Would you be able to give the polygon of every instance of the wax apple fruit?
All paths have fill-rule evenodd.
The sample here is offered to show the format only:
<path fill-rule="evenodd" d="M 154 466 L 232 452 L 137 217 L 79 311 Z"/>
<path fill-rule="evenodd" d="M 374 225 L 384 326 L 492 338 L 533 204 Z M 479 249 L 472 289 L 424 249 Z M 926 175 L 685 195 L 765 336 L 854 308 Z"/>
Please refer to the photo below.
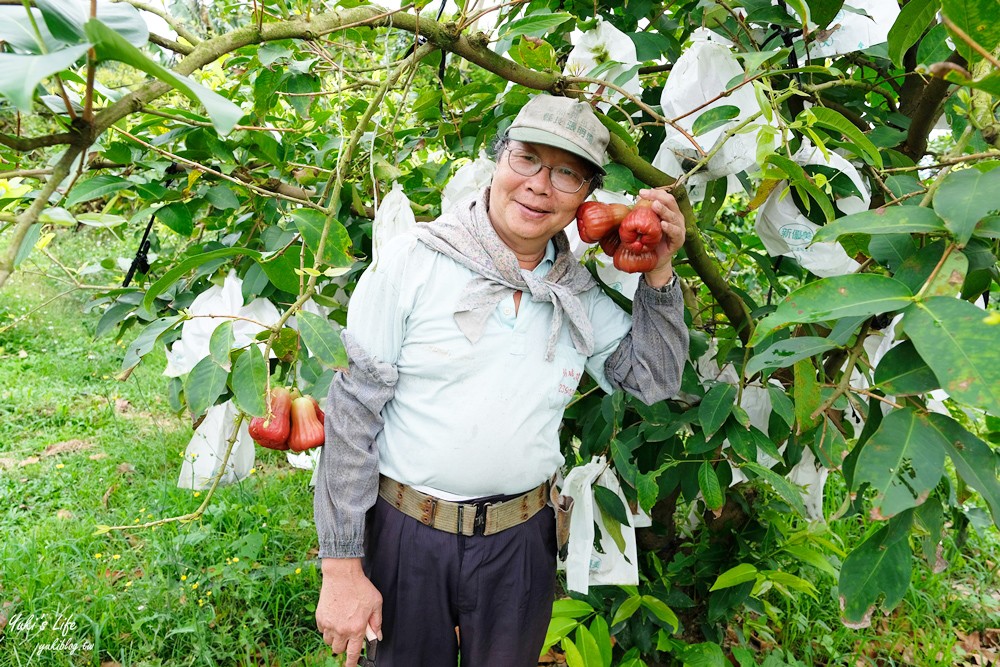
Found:
<path fill-rule="evenodd" d="M 288 439 L 288 446 L 292 451 L 301 452 L 324 444 L 325 437 L 324 426 L 320 416 L 322 413 L 315 399 L 310 396 L 303 396 L 292 401 L 291 408 L 291 432 Z"/>
<path fill-rule="evenodd" d="M 654 250 L 645 250 L 635 251 L 623 245 L 615 253 L 613 257 L 614 266 L 620 270 L 629 273 L 644 273 L 652 270 L 656 268 L 658 260 L 658 256 Z"/>
<path fill-rule="evenodd" d="M 287 443 L 291 431 L 290 414 L 292 403 L 291 395 L 288 389 L 283 387 L 271 388 L 268 399 L 268 412 L 265 416 L 252 418 L 248 429 L 250 435 L 255 442 L 263 447 L 278 450 L 287 450 L 289 447 Z"/>
<path fill-rule="evenodd" d="M 585 202 L 577 209 L 576 216 L 580 238 L 585 242 L 590 243 L 598 242 L 604 235 L 618 226 L 629 212 L 629 208 L 622 204 L 608 204 L 592 201 Z"/>
<path fill-rule="evenodd" d="M 653 250 L 662 238 L 661 220 L 657 214 L 653 211 L 651 203 L 647 200 L 640 200 L 632 210 L 625 217 L 620 224 L 618 231 L 623 246 L 637 253 L 647 249 Z"/>

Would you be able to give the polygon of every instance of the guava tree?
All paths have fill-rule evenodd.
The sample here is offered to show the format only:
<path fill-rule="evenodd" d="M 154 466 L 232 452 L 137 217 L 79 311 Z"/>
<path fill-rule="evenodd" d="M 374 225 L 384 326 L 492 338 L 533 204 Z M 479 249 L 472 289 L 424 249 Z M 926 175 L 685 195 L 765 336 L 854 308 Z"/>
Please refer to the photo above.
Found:
<path fill-rule="evenodd" d="M 136 257 L 108 258 L 101 267 L 58 263 L 58 279 L 83 287 L 97 275 L 121 285 L 94 290 L 100 336 L 129 337 L 123 377 L 157 346 L 176 342 L 197 296 L 232 273 L 246 302 L 266 298 L 279 312 L 267 322 L 235 314 L 214 326 L 210 348 L 170 385 L 173 404 L 196 419 L 212 406 L 232 399 L 240 411 L 229 445 L 244 417 L 265 414 L 268 385 L 286 383 L 321 398 L 344 357 L 338 334 L 352 287 L 374 253 L 372 219 L 394 182 L 401 186 L 418 221 L 434 219 L 451 176 L 476 158 L 534 92 L 575 96 L 593 103 L 612 132 L 606 192 L 633 195 L 643 186 L 671 188 L 687 218 L 688 240 L 678 264 L 692 336 L 691 358 L 677 399 L 646 408 L 620 395 L 603 396 L 585 379 L 568 410 L 563 435 L 569 467 L 603 454 L 612 462 L 632 510 L 649 512 L 653 526 L 638 530 L 640 586 L 599 588 L 558 605 L 549 639 L 562 645 L 571 664 L 657 664 L 672 657 L 722 664 L 722 627 L 735 613 L 761 628 L 781 617 L 775 595 L 814 595 L 817 587 L 838 585 L 844 624 L 863 628 L 876 609 L 898 605 L 916 567 L 938 568 L 945 525 L 960 533 L 986 513 L 1000 526 L 996 449 L 1000 396 L 997 240 L 1000 236 L 1000 24 L 995 0 L 910 0 L 904 3 L 809 0 L 562 2 L 547 0 L 392 9 L 356 2 L 167 3 L 169 12 L 140 1 L 28 0 L 0 5 L 0 164 L 0 286 L 62 227 L 107 227 L 135 243 Z M 822 522 L 849 518 L 867 527 L 859 543 L 839 546 L 826 537 Z M 623 504 L 598 496 L 606 526 L 629 520 Z M 167 34 L 150 33 L 139 10 L 158 14 Z M 582 257 L 598 274 L 609 259 L 590 249 Z M 232 332 L 241 322 L 255 325 L 256 338 L 241 340 Z M 836 481 L 823 506 L 823 480 Z M 625 309 L 630 300 L 607 285 Z M 725 645 L 742 662 L 746 650 Z"/>

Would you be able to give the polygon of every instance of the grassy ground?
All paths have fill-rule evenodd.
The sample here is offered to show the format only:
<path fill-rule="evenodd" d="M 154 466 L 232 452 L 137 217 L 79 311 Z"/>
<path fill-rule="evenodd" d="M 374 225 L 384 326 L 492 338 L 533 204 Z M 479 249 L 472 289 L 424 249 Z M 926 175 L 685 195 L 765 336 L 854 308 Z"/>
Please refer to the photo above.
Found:
<path fill-rule="evenodd" d="M 35 275 L 21 272 L 0 293 L 0 556 L 0 666 L 48 665 L 334 665 L 314 628 L 314 607 L 320 582 L 316 564 L 309 472 L 290 469 L 281 453 L 258 449 L 255 473 L 245 482 L 221 489 L 201 521 L 187 524 L 169 523 L 156 528 L 94 535 L 97 524 L 129 525 L 192 512 L 203 499 L 195 492 L 176 488 L 182 453 L 191 435 L 190 423 L 171 414 L 166 402 L 163 353 L 150 356 L 126 382 L 115 381 L 124 349 L 109 338 L 93 339 L 98 315 L 83 313 L 86 298 L 78 292 L 43 305 L 65 288 Z M 1000 544 L 995 530 L 971 531 L 962 548 L 948 540 L 942 554 L 950 567 L 935 574 L 923 562 L 914 563 L 914 584 L 897 610 L 860 632 L 840 625 L 835 581 L 811 571 L 819 596 L 769 597 L 779 613 L 776 619 L 743 617 L 733 624 L 731 634 L 755 647 L 764 665 L 985 665 L 991 650 L 1000 650 Z M 112 237 L 64 233 L 53 242 L 53 252 L 73 266 L 81 257 L 125 255 Z M 830 539 L 856 545 L 863 529 L 846 521 L 832 525 Z M 841 489 L 828 485 L 830 509 L 839 505 Z"/>
<path fill-rule="evenodd" d="M 114 381 L 124 350 L 109 337 L 93 339 L 97 315 L 82 315 L 85 297 L 78 292 L 35 310 L 63 289 L 41 278 L 20 272 L 0 293 L 0 535 L 0 665 L 99 665 L 110 660 L 126 665 L 334 665 L 315 630 L 314 611 L 319 586 L 308 472 L 289 468 L 281 452 L 259 451 L 254 475 L 240 484 L 222 488 L 201 520 L 187 524 L 172 523 L 151 529 L 93 535 L 97 524 L 125 525 L 185 514 L 200 505 L 199 493 L 176 488 L 182 453 L 191 435 L 190 422 L 172 415 L 166 404 L 163 353 L 148 358 L 126 382 Z M 94 237 L 66 234 L 56 241 L 53 250 L 67 262 L 93 250 Z"/>

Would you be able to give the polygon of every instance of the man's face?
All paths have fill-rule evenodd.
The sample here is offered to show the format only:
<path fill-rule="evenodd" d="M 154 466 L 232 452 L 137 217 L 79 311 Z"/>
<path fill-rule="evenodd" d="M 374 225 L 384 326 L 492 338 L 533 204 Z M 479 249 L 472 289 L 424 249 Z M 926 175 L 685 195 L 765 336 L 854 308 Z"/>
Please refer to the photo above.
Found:
<path fill-rule="evenodd" d="M 562 149 L 539 144 L 511 141 L 498 158 L 490 192 L 489 217 L 499 237 L 519 256 L 531 256 L 543 251 L 547 242 L 573 220 L 577 209 L 588 196 L 588 188 L 586 184 L 576 193 L 567 193 L 554 188 L 551 179 L 551 170 L 543 167 L 534 176 L 523 176 L 511 168 L 510 157 L 511 151 L 520 151 L 537 157 L 545 165 L 554 169 L 567 168 L 586 178 L 592 177 L 592 169 L 586 161 Z"/>

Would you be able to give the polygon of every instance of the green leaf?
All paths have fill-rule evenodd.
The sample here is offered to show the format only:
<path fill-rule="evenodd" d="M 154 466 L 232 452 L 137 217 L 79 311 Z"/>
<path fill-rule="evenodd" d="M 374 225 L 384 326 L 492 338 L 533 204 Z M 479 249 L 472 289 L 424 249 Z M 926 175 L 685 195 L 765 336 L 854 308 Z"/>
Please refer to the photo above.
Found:
<path fill-rule="evenodd" d="M 719 575 L 709 590 L 714 591 L 739 585 L 756 579 L 757 575 L 757 569 L 753 564 L 743 563 L 731 568 Z"/>
<path fill-rule="evenodd" d="M 167 69 L 150 59 L 120 35 L 97 19 L 90 19 L 84 26 L 85 33 L 93 44 L 100 60 L 116 60 L 132 66 L 174 87 L 194 101 L 204 106 L 217 132 L 223 135 L 228 134 L 243 116 L 243 111 L 231 101 L 184 76 Z"/>
<path fill-rule="evenodd" d="M 682 667 L 728 667 L 728 663 L 723 652 L 721 647 L 717 644 L 712 642 L 705 642 L 686 646 L 681 653 Z"/>
<path fill-rule="evenodd" d="M 230 373 L 214 362 L 211 357 L 205 357 L 198 362 L 190 372 L 185 383 L 185 393 L 191 413 L 197 417 L 204 413 L 213 405 L 226 388 L 226 381 Z"/>
<path fill-rule="evenodd" d="M 594 607 L 585 601 L 568 598 L 554 600 L 551 617 L 560 617 L 581 618 L 595 613 Z"/>
<path fill-rule="evenodd" d="M 908 233 L 923 233 L 927 234 L 942 233 L 947 231 L 944 221 L 933 211 L 926 207 L 910 206 L 894 206 L 892 207 L 869 210 L 840 218 L 820 228 L 813 237 L 814 242 L 835 240 L 843 235 L 859 233 L 873 235 Z"/>
<path fill-rule="evenodd" d="M 794 405 L 792 401 L 785 392 L 783 388 L 770 385 L 767 388 L 772 405 L 773 410 L 779 415 L 788 427 L 793 426 L 795 420 Z"/>
<path fill-rule="evenodd" d="M 585 661 L 578 647 L 567 637 L 562 640 L 561 645 L 564 652 L 567 665 L 567 667 L 590 667 Z"/>
<path fill-rule="evenodd" d="M 541 36 L 550 32 L 564 23 L 575 18 L 569 13 L 553 13 L 549 14 L 533 13 L 532 15 L 510 22 L 502 31 L 498 38 L 510 40 L 519 35 Z"/>
<path fill-rule="evenodd" d="M 62 71 L 74 64 L 87 52 L 90 44 L 83 44 L 40 55 L 28 55 L 0 53 L 0 95 L 6 96 L 21 113 L 30 114 L 35 90 L 41 81 L 52 75 Z"/>
<path fill-rule="evenodd" d="M 537 41 L 523 37 L 517 40 L 515 47 L 508 52 L 515 61 L 527 68 L 542 71 L 555 68 L 556 62 L 556 54 L 554 48 L 547 41 Z M 434 113 L 439 113 L 435 107 Z"/>
<path fill-rule="evenodd" d="M 692 135 L 699 136 L 717 128 L 724 126 L 739 115 L 740 109 L 734 105 L 722 105 L 706 111 L 699 115 L 695 120 L 692 126 Z"/>
<path fill-rule="evenodd" d="M 347 369 L 347 357 L 339 333 L 334 331 L 335 323 L 321 316 L 300 309 L 296 315 L 296 319 L 303 342 L 313 356 L 319 360 L 326 367 L 336 369 Z"/>
<path fill-rule="evenodd" d="M 902 599 L 910 583 L 912 567 L 912 552 L 907 538 L 912 520 L 912 512 L 907 512 L 894 519 L 866 539 L 861 545 L 848 555 L 842 566 L 839 581 L 839 589 L 843 623 L 848 627 L 857 629 L 869 627 L 876 603 L 882 598 L 882 605 L 887 611 L 893 609 Z"/>
<path fill-rule="evenodd" d="M 579 622 L 574 619 L 565 617 L 551 617 L 542 650 L 543 652 L 553 645 L 565 638 L 572 630 L 576 628 Z"/>
<path fill-rule="evenodd" d="M 233 326 L 232 320 L 225 320 L 215 328 L 210 337 L 209 346 L 211 358 L 218 364 L 229 371 L 230 355 L 234 341 Z"/>
<path fill-rule="evenodd" d="M 809 358 L 839 346 L 826 338 L 803 336 L 776 342 L 765 350 L 754 355 L 745 368 L 745 376 L 751 376 L 766 368 L 783 368 L 789 366 L 802 359 Z"/>
<path fill-rule="evenodd" d="M 998 208 L 996 196 L 1000 189 L 1000 168 L 984 173 L 976 169 L 964 169 L 950 172 L 944 179 L 934 196 L 933 205 L 935 211 L 944 221 L 958 243 L 962 245 L 968 242 L 980 220 Z"/>
<path fill-rule="evenodd" d="M 993 516 L 994 524 L 1000 527 L 1000 482 L 997 455 L 988 444 L 968 431 L 948 416 L 932 412 L 927 417 L 931 427 L 940 434 L 943 447 L 950 458 L 963 481 L 978 492 L 986 502 Z"/>
<path fill-rule="evenodd" d="M 155 300 L 186 273 L 190 270 L 212 260 L 235 255 L 247 255 L 260 262 L 262 257 L 258 251 L 240 247 L 224 248 L 199 254 L 182 261 L 165 273 L 163 277 L 158 280 L 149 287 L 142 303 L 143 307 L 150 312 L 155 312 Z"/>
<path fill-rule="evenodd" d="M 194 231 L 194 224 L 192 215 L 190 210 L 183 202 L 175 202 L 159 208 L 155 214 L 158 222 L 160 222 L 176 233 L 184 237 L 190 237 Z"/>
<path fill-rule="evenodd" d="M 943 389 L 955 399 L 968 405 L 981 408 L 995 415 L 1000 415 L 1000 348 L 997 344 L 997 328 L 985 322 L 986 313 L 969 302 L 947 297 L 930 297 L 909 307 L 905 312 L 902 322 L 903 330 L 912 341 L 920 355 L 934 372 Z"/>
<path fill-rule="evenodd" d="M 776 493 L 801 516 L 806 516 L 806 511 L 799 490 L 787 479 L 769 469 L 754 462 L 746 462 L 739 467 L 745 471 L 750 471 L 769 484 Z"/>
<path fill-rule="evenodd" d="M 171 329 L 186 318 L 182 315 L 160 318 L 151 323 L 127 346 L 121 369 L 122 374 L 129 371 L 140 363 L 141 359 L 153 349 L 160 336 Z"/>
<path fill-rule="evenodd" d="M 706 506 L 714 512 L 720 511 L 724 505 L 725 497 L 718 476 L 713 467 L 711 462 L 706 460 L 700 465 L 697 475 L 699 487 L 702 493 Z"/>
<path fill-rule="evenodd" d="M 819 417 L 812 417 L 813 413 L 821 406 L 821 393 L 816 377 L 816 370 L 810 359 L 802 359 L 794 364 L 794 381 L 793 390 L 795 413 L 799 432 L 807 431 L 819 423 Z"/>
<path fill-rule="evenodd" d="M 621 499 L 614 491 L 596 483 L 593 487 L 594 498 L 601 510 L 621 525 L 630 525 L 626 508 Z"/>
<path fill-rule="evenodd" d="M 973 233 L 975 236 L 992 239 L 1000 239 L 1000 215 L 992 215 L 984 218 L 978 223 Z"/>
<path fill-rule="evenodd" d="M 986 51 L 992 54 L 1000 41 L 1000 24 L 997 20 L 997 8 L 995 0 L 942 0 L 942 13 L 947 17 L 962 31 Z M 949 28 L 949 33 L 954 41 L 957 51 L 971 64 L 981 59 L 980 55 L 956 33 Z"/>
<path fill-rule="evenodd" d="M 859 154 L 867 162 L 879 168 L 883 168 L 883 161 L 877 148 L 860 130 L 841 114 L 831 109 L 824 107 L 813 107 L 802 112 L 814 118 L 814 124 L 842 133 L 858 150 Z"/>
<path fill-rule="evenodd" d="M 815 437 L 811 445 L 812 451 L 820 463 L 827 469 L 840 470 L 846 457 L 849 452 L 845 438 L 838 428 L 834 425 L 828 416 L 824 415 L 823 419 L 816 431 Z"/>
<path fill-rule="evenodd" d="M 771 153 L 765 160 L 765 164 L 777 166 L 787 178 L 790 184 L 806 191 L 809 195 L 821 208 L 827 222 L 832 221 L 836 216 L 833 206 L 828 195 L 816 185 L 801 165 L 777 153 Z M 801 195 L 804 203 L 808 204 L 805 196 Z"/>
<path fill-rule="evenodd" d="M 810 19 L 814 23 L 821 29 L 827 27 L 841 10 L 844 4 L 844 0 L 807 0 L 807 4 L 809 9 Z"/>
<path fill-rule="evenodd" d="M 122 190 L 134 187 L 133 183 L 123 178 L 104 174 L 89 179 L 81 182 L 73 188 L 63 204 L 67 207 L 105 197 Z"/>
<path fill-rule="evenodd" d="M 912 408 L 896 409 L 888 414 L 863 448 L 858 459 L 852 488 L 856 491 L 866 482 L 877 493 L 871 514 L 874 520 L 886 520 L 907 509 L 921 505 L 939 481 L 944 472 L 944 451 L 937 433 L 932 429 L 924 416 L 917 414 Z"/>
<path fill-rule="evenodd" d="M 611 642 L 610 629 L 607 622 L 603 616 L 598 615 L 592 621 L 589 629 L 597 643 L 601 658 L 600 667 L 611 667 L 613 655 L 613 647 Z"/>
<path fill-rule="evenodd" d="M 706 438 L 711 436 L 723 425 L 733 409 L 735 402 L 737 391 L 735 386 L 725 383 L 718 383 L 709 390 L 702 400 L 698 410 L 699 421 L 705 434 Z"/>
<path fill-rule="evenodd" d="M 824 555 L 804 545 L 791 544 L 783 546 L 782 550 L 790 554 L 800 561 L 810 565 L 828 575 L 836 579 L 838 572 Z"/>
<path fill-rule="evenodd" d="M 345 227 L 335 218 L 330 219 L 330 230 L 324 247 L 322 263 L 334 267 L 349 267 L 354 262 L 354 258 L 351 254 L 351 238 Z M 293 220 L 307 246 L 315 253 L 318 248 L 323 229 L 326 222 L 326 216 L 319 211 L 312 209 L 299 209 L 290 214 Z"/>
<path fill-rule="evenodd" d="M 875 373 L 875 382 L 885 393 L 900 396 L 920 394 L 940 388 L 940 384 L 933 372 L 917 351 L 911 341 L 904 341 L 888 351 L 879 363 Z"/>
<path fill-rule="evenodd" d="M 650 611 L 661 621 L 669 625 L 674 632 L 679 628 L 679 621 L 676 615 L 665 602 L 651 595 L 643 595 L 641 599 L 642 606 Z"/>
<path fill-rule="evenodd" d="M 907 50 L 919 41 L 935 17 L 941 6 L 941 0 L 911 0 L 902 7 L 896 20 L 888 33 L 888 51 L 890 59 L 898 67 L 903 68 L 903 57 Z"/>
<path fill-rule="evenodd" d="M 638 595 L 634 595 L 625 599 L 616 611 L 611 622 L 612 627 L 616 626 L 629 618 L 639 609 L 642 603 L 642 598 Z"/>
<path fill-rule="evenodd" d="M 238 357 L 232 374 L 231 385 L 235 405 L 244 412 L 252 416 L 264 416 L 267 409 L 265 398 L 268 374 L 268 368 L 260 349 L 255 343 L 245 349 Z"/>
<path fill-rule="evenodd" d="M 589 630 L 586 626 L 580 625 L 576 631 L 576 639 L 575 643 L 580 652 L 584 662 L 587 667 L 601 667 L 603 664 L 603 659 L 601 651 L 596 640 Z"/>
<path fill-rule="evenodd" d="M 790 323 L 822 322 L 852 316 L 867 316 L 901 309 L 912 301 L 913 293 L 906 285 L 889 277 L 873 274 L 851 274 L 818 280 L 805 285 L 789 295 L 780 303 L 775 311 L 759 321 L 749 342 L 749 346 L 755 346 L 767 335 L 777 329 Z"/>

